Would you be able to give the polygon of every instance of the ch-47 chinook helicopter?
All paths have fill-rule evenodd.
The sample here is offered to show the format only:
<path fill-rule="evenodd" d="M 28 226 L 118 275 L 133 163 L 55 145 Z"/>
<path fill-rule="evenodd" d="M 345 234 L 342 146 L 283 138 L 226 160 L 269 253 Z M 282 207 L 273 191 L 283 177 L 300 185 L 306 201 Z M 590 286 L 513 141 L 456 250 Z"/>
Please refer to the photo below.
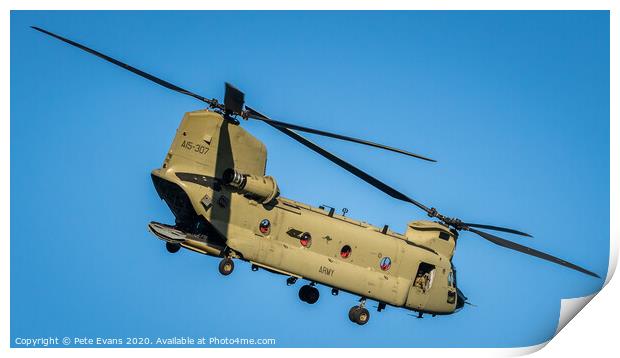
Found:
<path fill-rule="evenodd" d="M 299 289 L 299 299 L 313 305 L 319 298 L 318 284 L 331 287 L 333 296 L 344 291 L 361 297 L 359 303 L 350 309 L 349 318 L 353 322 L 364 326 L 371 316 L 365 306 L 367 298 L 377 301 L 379 312 L 389 305 L 416 311 L 421 318 L 422 314 L 445 315 L 459 311 L 467 303 L 467 299 L 457 286 L 456 273 L 452 260 L 460 230 L 471 232 L 497 245 L 530 255 L 597 277 L 595 273 L 567 261 L 479 230 L 484 229 L 525 236 L 531 236 L 523 232 L 503 227 L 465 222 L 442 214 L 433 207 L 427 207 L 303 137 L 297 131 L 305 132 L 371 146 L 428 161 L 434 160 L 403 150 L 359 139 L 274 120 L 244 104 L 244 93 L 227 83 L 223 103 L 193 93 L 75 42 L 37 27 L 32 28 L 79 48 L 169 89 L 195 98 L 207 104 L 209 109 L 185 113 L 161 168 L 152 171 L 151 175 L 156 190 L 175 216 L 175 226 L 152 222 L 147 226 L 155 236 L 164 241 L 168 251 L 174 253 L 184 248 L 203 254 L 220 258 L 219 271 L 223 276 L 233 273 L 235 259 L 250 262 L 253 270 L 261 269 L 287 276 L 286 283 L 291 286 L 300 278 L 310 282 Z M 281 196 L 275 179 L 265 175 L 267 154 L 265 145 L 241 127 L 239 119 L 261 121 L 298 142 L 393 198 L 408 202 L 423 210 L 433 221 L 420 220 L 409 222 L 405 234 L 395 233 L 387 227 L 376 227 L 335 213 L 334 208 L 313 207 Z"/>

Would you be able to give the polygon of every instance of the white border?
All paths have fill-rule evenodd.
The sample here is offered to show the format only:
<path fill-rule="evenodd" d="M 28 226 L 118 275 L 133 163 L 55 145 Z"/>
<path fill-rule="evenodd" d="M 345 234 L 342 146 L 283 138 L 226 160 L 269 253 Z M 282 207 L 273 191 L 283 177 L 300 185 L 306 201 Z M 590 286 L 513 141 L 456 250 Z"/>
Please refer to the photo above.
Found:
<path fill-rule="evenodd" d="M 16 355 L 80 356 L 86 353 L 93 356 L 107 356 L 111 354 L 143 354 L 157 357 L 180 354 L 194 356 L 234 354 L 230 349 L 211 349 L 207 351 L 200 349 L 130 349 L 91 349 L 87 351 L 75 349 L 50 349 L 46 350 L 14 349 L 9 350 L 10 308 L 9 298 L 10 260 L 9 238 L 10 234 L 10 153 L 10 80 L 10 43 L 10 10 L 119 9 L 127 10 L 140 9 L 152 10 L 231 9 L 331 9 L 380 9 L 463 10 L 467 9 L 520 10 L 534 9 L 611 10 L 610 57 L 611 72 L 610 103 L 610 172 L 610 259 L 605 291 L 594 298 L 587 310 L 576 318 L 577 324 L 569 324 L 539 355 L 550 356 L 598 353 L 605 356 L 615 351 L 616 331 L 618 312 L 617 304 L 620 300 L 620 289 L 617 283 L 608 285 L 617 265 L 619 230 L 613 219 L 618 217 L 618 143 L 618 110 L 617 106 L 618 86 L 618 35 L 620 31 L 617 14 L 618 6 L 614 1 L 569 1 L 531 0 L 513 1 L 454 1 L 404 1 L 400 0 L 368 1 L 362 0 L 349 4 L 342 0 L 286 1 L 266 0 L 260 1 L 238 0 L 212 2 L 184 0 L 167 1 L 157 0 L 134 0 L 114 1 L 94 0 L 86 1 L 64 0 L 54 2 L 38 0 L 5 0 L 0 3 L 2 10 L 2 33 L 0 46 L 5 49 L 2 59 L 2 72 L 4 81 L 0 106 L 4 115 L 0 130 L 1 159 L 6 170 L 0 178 L 3 202 L 0 208 L 0 225 L 4 233 L 5 244 L 0 255 L 0 273 L 3 285 L 0 314 L 3 319 L 0 329 L 0 351 Z M 395 355 L 421 354 L 425 356 L 509 356 L 527 354 L 538 350 L 547 344 L 537 346 L 508 349 L 416 349 L 414 353 L 407 349 L 396 349 L 389 351 Z M 310 356 L 334 353 L 339 351 L 330 349 L 309 350 L 297 349 L 293 352 L 289 349 L 244 349 L 243 355 L 276 356 L 287 356 L 292 353 L 299 356 Z M 378 354 L 376 349 L 357 349 L 353 353 L 349 348 L 346 354 L 355 354 L 363 357 Z M 577 305 L 578 300 L 569 301 L 573 310 L 591 297 Z"/>

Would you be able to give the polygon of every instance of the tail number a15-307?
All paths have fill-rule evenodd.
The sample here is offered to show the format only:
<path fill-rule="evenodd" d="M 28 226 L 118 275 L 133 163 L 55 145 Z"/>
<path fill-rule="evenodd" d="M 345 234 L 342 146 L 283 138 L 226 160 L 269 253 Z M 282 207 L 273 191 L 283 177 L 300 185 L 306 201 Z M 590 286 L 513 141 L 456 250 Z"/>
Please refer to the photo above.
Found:
<path fill-rule="evenodd" d="M 208 146 L 194 143 L 192 141 L 184 140 L 182 144 L 181 143 L 181 147 L 189 151 L 194 152 L 201 154 L 205 154 L 208 152 L 209 148 Z"/>

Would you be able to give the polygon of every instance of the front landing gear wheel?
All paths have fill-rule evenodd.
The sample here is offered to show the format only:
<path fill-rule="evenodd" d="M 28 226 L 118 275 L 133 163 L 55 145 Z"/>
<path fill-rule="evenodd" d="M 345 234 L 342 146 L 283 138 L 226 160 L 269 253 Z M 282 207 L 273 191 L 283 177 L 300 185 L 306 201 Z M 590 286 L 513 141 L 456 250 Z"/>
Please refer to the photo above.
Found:
<path fill-rule="evenodd" d="M 367 323 L 369 321 L 370 317 L 369 311 L 365 308 L 360 308 L 356 317 L 356 323 L 359 325 L 363 325 Z"/>
<path fill-rule="evenodd" d="M 299 292 L 299 296 L 300 300 L 309 304 L 313 304 L 317 302 L 320 296 L 319 292 L 317 288 L 309 285 L 305 285 L 300 288 Z"/>
<path fill-rule="evenodd" d="M 348 316 L 351 322 L 356 323 L 356 319 L 355 318 L 357 314 L 357 311 L 359 311 L 360 307 L 356 306 L 353 306 L 349 311 L 349 312 Z"/>
<path fill-rule="evenodd" d="M 357 306 L 355 306 L 350 309 L 349 314 L 349 319 L 353 322 L 359 325 L 364 325 L 369 321 L 370 317 L 369 311 L 365 308 Z"/>
<path fill-rule="evenodd" d="M 233 272 L 234 268 L 234 263 L 232 259 L 228 258 L 225 258 L 221 260 L 218 267 L 220 274 L 226 276 L 230 275 Z"/>
<path fill-rule="evenodd" d="M 166 242 L 166 248 L 169 253 L 175 253 L 179 251 L 181 247 L 180 244 L 176 243 Z"/>

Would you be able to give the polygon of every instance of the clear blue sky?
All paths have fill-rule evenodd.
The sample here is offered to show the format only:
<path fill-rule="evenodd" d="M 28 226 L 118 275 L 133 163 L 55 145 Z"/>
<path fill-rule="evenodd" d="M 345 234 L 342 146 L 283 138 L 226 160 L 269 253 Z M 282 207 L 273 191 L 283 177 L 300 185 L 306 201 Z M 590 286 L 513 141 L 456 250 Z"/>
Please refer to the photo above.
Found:
<path fill-rule="evenodd" d="M 390 307 L 361 328 L 347 320 L 347 311 L 358 299 L 346 293 L 333 298 L 324 287 L 320 301 L 313 307 L 297 300 L 297 287 L 287 287 L 283 278 L 239 264 L 232 276 L 222 278 L 217 271 L 218 260 L 186 251 L 171 255 L 145 228 L 150 220 L 173 223 L 173 217 L 152 186 L 149 171 L 160 166 L 184 112 L 203 108 L 200 102 L 162 88 L 81 51 L 29 29 L 34 24 L 83 43 L 207 97 L 222 97 L 225 80 L 245 91 L 247 103 L 274 118 L 403 147 L 439 160 L 434 164 L 327 139 L 311 138 L 422 202 L 469 221 L 507 226 L 533 233 L 534 238 L 503 236 L 574 262 L 606 276 L 609 248 L 609 13 L 603 12 L 13 12 L 11 16 L 11 338 L 27 336 L 155 337 L 182 336 L 276 338 L 279 346 L 507 347 L 537 344 L 555 333 L 561 298 L 587 295 L 598 289 L 603 281 L 499 247 L 466 233 L 461 236 L 454 261 L 459 271 L 459 286 L 477 307 L 467 307 L 456 315 L 417 320 L 404 310 Z M 324 204 L 349 209 L 349 216 L 404 232 L 407 221 L 425 218 L 417 208 L 390 198 L 260 122 L 242 124 L 269 148 L 268 173 L 277 179 L 284 196 L 315 205 Z"/>

